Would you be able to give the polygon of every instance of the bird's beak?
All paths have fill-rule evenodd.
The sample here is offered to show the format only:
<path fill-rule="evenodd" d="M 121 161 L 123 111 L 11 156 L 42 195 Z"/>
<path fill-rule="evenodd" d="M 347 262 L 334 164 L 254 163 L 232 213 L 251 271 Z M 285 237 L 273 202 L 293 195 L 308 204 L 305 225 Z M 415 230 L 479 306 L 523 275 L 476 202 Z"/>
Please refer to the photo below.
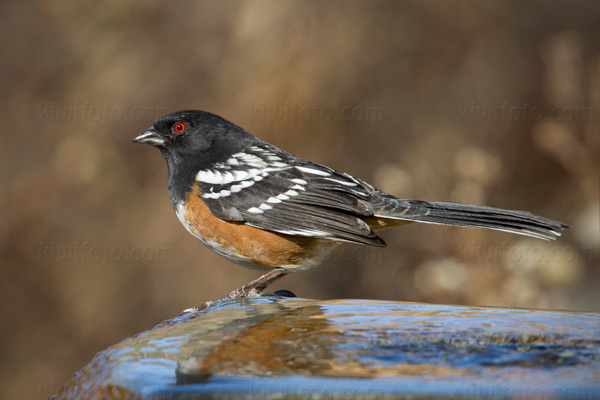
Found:
<path fill-rule="evenodd" d="M 157 146 L 161 146 L 164 145 L 165 141 L 153 127 L 151 127 L 134 138 L 132 142 L 146 144 Z"/>

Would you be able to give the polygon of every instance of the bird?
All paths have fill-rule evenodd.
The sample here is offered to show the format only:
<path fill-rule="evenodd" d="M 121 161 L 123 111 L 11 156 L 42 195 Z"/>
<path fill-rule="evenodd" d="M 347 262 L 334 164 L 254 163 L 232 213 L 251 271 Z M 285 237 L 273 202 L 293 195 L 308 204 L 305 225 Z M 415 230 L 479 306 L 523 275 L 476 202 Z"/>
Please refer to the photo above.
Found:
<path fill-rule="evenodd" d="M 555 240 L 568 225 L 527 212 L 449 202 L 436 202 L 397 198 L 378 189 L 365 181 L 321 164 L 299 158 L 254 136 L 241 127 L 213 113 L 199 110 L 180 110 L 160 117 L 146 130 L 134 138 L 134 142 L 154 146 L 165 156 L 168 170 L 168 193 L 177 217 L 190 234 L 212 250 L 238 265 L 263 271 L 261 276 L 228 294 L 227 298 L 256 297 L 272 283 L 289 273 L 305 270 L 316 266 L 337 245 L 344 242 L 360 245 L 385 247 L 386 243 L 376 232 L 381 230 L 411 223 L 421 223 L 490 229 L 547 240 Z"/>

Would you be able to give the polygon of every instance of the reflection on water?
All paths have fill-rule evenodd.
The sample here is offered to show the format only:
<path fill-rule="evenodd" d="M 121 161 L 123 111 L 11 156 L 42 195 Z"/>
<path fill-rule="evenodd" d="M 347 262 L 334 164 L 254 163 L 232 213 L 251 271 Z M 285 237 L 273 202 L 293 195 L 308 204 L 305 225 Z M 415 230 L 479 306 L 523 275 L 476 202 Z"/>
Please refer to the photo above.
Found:
<path fill-rule="evenodd" d="M 508 397 L 535 398 L 600 398 L 600 314 L 447 306 L 409 303 L 355 300 L 319 301 L 273 297 L 222 301 L 205 310 L 182 315 L 101 352 L 67 384 L 57 398 L 89 398 L 93 395 L 107 398 L 174 399 L 179 398 L 243 396 L 247 398 L 366 398 L 415 396 L 420 398 L 467 397 L 503 398 Z"/>

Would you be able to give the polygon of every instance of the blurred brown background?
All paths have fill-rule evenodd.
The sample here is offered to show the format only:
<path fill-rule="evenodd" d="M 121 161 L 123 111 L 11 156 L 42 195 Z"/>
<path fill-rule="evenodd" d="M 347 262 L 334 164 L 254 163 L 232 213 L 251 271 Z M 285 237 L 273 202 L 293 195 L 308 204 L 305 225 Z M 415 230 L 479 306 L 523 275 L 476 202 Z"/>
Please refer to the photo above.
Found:
<path fill-rule="evenodd" d="M 331 255 L 323 267 L 285 278 L 276 285 L 308 298 L 365 298 L 465 304 L 600 311 L 599 229 L 600 3 L 593 1 L 328 1 L 185 1 L 174 2 L 84 2 L 2 2 L 1 135 L 2 363 L 0 399 L 46 399 L 102 348 L 149 328 L 188 307 L 222 296 L 258 274 L 235 266 L 204 248 L 183 229 L 171 208 L 166 187 L 166 164 L 157 150 L 131 143 L 131 139 L 164 113 L 186 108 L 206 109 L 230 119 L 260 137 L 297 155 L 356 175 L 399 197 L 471 203 L 526 210 L 573 225 L 559 241 L 550 243 L 497 232 L 413 225 L 382 233 L 389 246 L 386 250 L 344 246 Z"/>

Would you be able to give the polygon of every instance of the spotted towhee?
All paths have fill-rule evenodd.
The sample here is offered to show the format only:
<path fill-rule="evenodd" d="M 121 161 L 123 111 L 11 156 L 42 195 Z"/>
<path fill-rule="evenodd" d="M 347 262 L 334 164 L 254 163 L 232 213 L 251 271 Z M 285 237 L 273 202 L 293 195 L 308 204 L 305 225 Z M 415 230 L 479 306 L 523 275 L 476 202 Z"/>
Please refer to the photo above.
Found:
<path fill-rule="evenodd" d="M 306 269 L 316 265 L 320 258 L 340 242 L 346 242 L 383 247 L 387 244 L 374 231 L 414 222 L 492 229 L 544 239 L 555 239 L 567 225 L 526 212 L 445 202 L 430 202 L 397 198 L 381 191 L 364 181 L 322 165 L 300 159 L 255 137 L 240 127 L 212 113 L 194 110 L 173 112 L 160 118 L 148 129 L 135 138 L 134 142 L 154 145 L 165 156 L 168 167 L 168 188 L 173 208 L 184 227 L 206 246 L 236 263 L 269 271 L 256 280 L 231 293 L 230 297 L 257 295 L 271 283 L 287 273 Z"/>

